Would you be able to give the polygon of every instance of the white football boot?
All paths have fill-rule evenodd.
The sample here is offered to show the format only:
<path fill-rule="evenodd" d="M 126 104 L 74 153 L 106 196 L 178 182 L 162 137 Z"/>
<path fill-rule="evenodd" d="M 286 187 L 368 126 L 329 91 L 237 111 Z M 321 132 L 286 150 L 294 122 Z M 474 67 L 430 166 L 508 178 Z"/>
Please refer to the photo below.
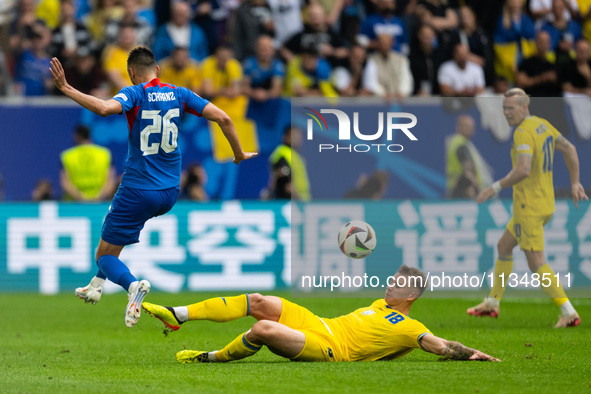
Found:
<path fill-rule="evenodd" d="M 134 288 L 130 288 L 129 301 L 125 311 L 125 325 L 130 328 L 134 326 L 137 322 L 141 314 L 142 304 L 143 300 L 150 290 L 151 286 L 147 280 L 142 280 L 136 284 Z"/>
<path fill-rule="evenodd" d="M 75 289 L 75 295 L 87 303 L 95 304 L 100 301 L 101 296 L 103 291 L 104 280 L 96 277 L 91 280 L 90 284 L 84 287 L 79 287 Z"/>

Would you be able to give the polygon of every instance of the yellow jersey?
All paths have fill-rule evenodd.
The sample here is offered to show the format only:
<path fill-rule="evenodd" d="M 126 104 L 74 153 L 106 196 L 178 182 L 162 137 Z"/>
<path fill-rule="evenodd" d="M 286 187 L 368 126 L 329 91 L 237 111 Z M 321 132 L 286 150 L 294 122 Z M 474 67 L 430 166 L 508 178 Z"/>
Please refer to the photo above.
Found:
<path fill-rule="evenodd" d="M 219 68 L 216 58 L 213 55 L 203 60 L 201 74 L 202 80 L 212 80 L 213 86 L 215 90 L 222 88 L 229 87 L 233 82 L 241 81 L 243 77 L 242 66 L 236 59 L 229 59 L 226 64 L 224 69 Z"/>
<path fill-rule="evenodd" d="M 591 41 L 591 19 L 585 17 L 582 23 L 583 36 L 587 41 Z M 589 10 L 591 7 L 591 0 L 577 0 L 579 8 L 580 15 L 588 15 Z"/>
<path fill-rule="evenodd" d="M 61 159 L 64 171 L 68 174 L 72 183 L 82 194 L 86 200 L 99 198 L 103 187 L 105 185 L 111 165 L 111 153 L 108 148 L 92 144 L 82 144 L 66 150 L 61 153 Z"/>
<path fill-rule="evenodd" d="M 511 156 L 513 167 L 517 166 L 517 155 L 526 154 L 532 157 L 530 173 L 528 177 L 513 186 L 513 214 L 517 216 L 545 216 L 554 213 L 554 208 L 553 165 L 556 139 L 561 135 L 547 120 L 534 116 L 529 116 L 522 121 L 514 132 Z"/>
<path fill-rule="evenodd" d="M 127 63 L 128 51 L 124 50 L 118 46 L 112 46 L 106 48 L 103 52 L 102 62 L 103 68 L 107 73 L 114 71 L 118 73 L 126 82 L 128 86 L 132 85 L 128 72 L 127 67 Z M 120 90 L 113 86 L 111 88 L 111 94 L 116 95 Z"/>
<path fill-rule="evenodd" d="M 181 70 L 174 68 L 170 60 L 166 60 L 161 63 L 160 67 L 161 71 L 159 77 L 160 80 L 177 86 L 182 86 L 194 91 L 199 90 L 201 83 L 201 72 L 197 63 L 191 60 L 187 67 Z"/>
<path fill-rule="evenodd" d="M 358 309 L 346 315 L 332 319 L 323 319 L 335 338 L 340 344 L 343 359 L 351 361 L 365 361 L 388 360 L 400 357 L 419 347 L 419 342 L 422 337 L 430 332 L 423 324 L 391 308 L 383 298 L 375 301 L 368 307 Z"/>
<path fill-rule="evenodd" d="M 322 77 L 317 75 L 313 76 L 303 70 L 302 64 L 302 60 L 300 56 L 296 56 L 288 63 L 283 94 L 287 96 L 294 96 L 294 86 L 300 86 L 306 88 L 312 88 L 316 82 L 318 84 L 317 88 L 320 89 L 325 97 L 338 97 L 339 95 L 333 87 L 327 75 L 327 79 L 318 79 Z"/>

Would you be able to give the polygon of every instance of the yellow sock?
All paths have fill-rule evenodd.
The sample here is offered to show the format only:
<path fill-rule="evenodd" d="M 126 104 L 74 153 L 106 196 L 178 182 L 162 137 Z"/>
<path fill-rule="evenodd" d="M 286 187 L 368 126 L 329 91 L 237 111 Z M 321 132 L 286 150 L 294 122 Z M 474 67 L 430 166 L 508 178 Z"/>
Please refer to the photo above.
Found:
<path fill-rule="evenodd" d="M 535 272 L 540 275 L 540 285 L 546 294 L 550 296 L 557 306 L 561 306 L 568 301 L 566 294 L 554 272 L 547 263 L 538 268 L 539 269 Z M 548 286 L 548 278 L 550 279 L 550 286 Z"/>
<path fill-rule="evenodd" d="M 188 310 L 189 320 L 208 320 L 218 322 L 226 322 L 247 316 L 249 312 L 249 301 L 247 293 L 242 295 L 233 297 L 221 297 L 209 299 L 198 303 L 187 306 Z"/>
<path fill-rule="evenodd" d="M 248 341 L 245 336 L 247 332 L 241 334 L 235 339 L 223 348 L 215 353 L 215 356 L 219 361 L 224 362 L 242 359 L 253 355 L 260 350 L 262 346 L 255 345 Z"/>
<path fill-rule="evenodd" d="M 509 275 L 511 274 L 513 267 L 513 255 L 509 255 L 507 256 L 499 256 L 497 260 L 495 265 L 493 286 L 489 295 L 489 298 L 492 298 L 500 300 L 502 297 L 506 288 Z"/>

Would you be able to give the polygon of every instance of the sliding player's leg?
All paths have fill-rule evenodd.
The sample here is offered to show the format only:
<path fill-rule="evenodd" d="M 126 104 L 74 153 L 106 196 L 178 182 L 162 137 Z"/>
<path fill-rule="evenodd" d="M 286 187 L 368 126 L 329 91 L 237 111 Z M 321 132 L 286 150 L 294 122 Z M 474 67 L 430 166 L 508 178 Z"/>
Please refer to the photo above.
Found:
<path fill-rule="evenodd" d="M 177 360 L 184 363 L 191 362 L 223 362 L 241 359 L 253 355 L 264 345 L 280 356 L 300 361 L 333 361 L 342 359 L 334 336 L 324 321 L 304 307 L 278 297 L 255 294 L 249 294 L 251 302 L 249 314 L 258 320 L 248 332 L 241 334 L 224 348 L 218 351 L 210 352 L 187 350 L 177 353 Z"/>
<path fill-rule="evenodd" d="M 493 286 L 489 295 L 483 302 L 467 310 L 467 313 L 474 316 L 483 316 L 498 317 L 500 309 L 499 305 L 507 284 L 509 276 L 513 268 L 513 249 L 517 246 L 518 242 L 514 234 L 515 228 L 513 219 L 512 218 L 500 239 L 497 245 L 498 255 L 495 265 Z"/>
<path fill-rule="evenodd" d="M 278 355 L 291 359 L 297 357 L 302 351 L 306 342 L 306 336 L 302 331 L 295 330 L 277 322 L 266 320 L 260 320 L 254 324 L 250 330 L 241 334 L 226 346 L 220 350 L 207 352 L 203 351 L 185 350 L 178 352 L 176 356 L 177 361 L 182 363 L 211 362 L 225 362 L 239 360 L 253 355 L 257 352 L 265 345 L 273 352 Z"/>
<path fill-rule="evenodd" d="M 252 294 L 243 294 L 238 296 L 210 298 L 200 302 L 184 306 L 171 307 L 148 303 L 143 303 L 143 308 L 153 316 L 161 320 L 170 331 L 175 331 L 179 329 L 181 324 L 187 321 L 202 320 L 206 320 L 218 322 L 226 322 L 247 316 L 251 316 L 258 320 L 266 320 L 277 321 L 282 312 L 282 302 L 280 298 L 272 296 L 263 296 L 257 293 Z"/>

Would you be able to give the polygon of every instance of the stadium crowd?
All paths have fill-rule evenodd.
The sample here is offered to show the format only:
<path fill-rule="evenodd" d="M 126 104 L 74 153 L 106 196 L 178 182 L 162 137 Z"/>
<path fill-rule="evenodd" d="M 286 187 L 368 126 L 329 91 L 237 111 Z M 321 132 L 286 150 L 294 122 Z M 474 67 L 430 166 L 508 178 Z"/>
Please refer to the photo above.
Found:
<path fill-rule="evenodd" d="M 107 98 L 129 83 L 125 64 L 126 54 L 137 44 L 151 47 L 162 68 L 161 80 L 189 87 L 205 97 L 218 99 L 222 105 L 244 108 L 250 100 L 262 101 L 279 96 L 370 96 L 403 97 L 414 95 L 474 96 L 488 89 L 501 92 L 512 86 L 522 87 L 532 96 L 559 96 L 564 92 L 591 93 L 591 69 L 589 65 L 589 41 L 591 37 L 591 0 L 516 0 L 494 1 L 466 0 L 298 0 L 4 0 L 0 8 L 0 95 L 57 95 L 48 70 L 50 57 L 61 58 L 73 87 Z"/>

